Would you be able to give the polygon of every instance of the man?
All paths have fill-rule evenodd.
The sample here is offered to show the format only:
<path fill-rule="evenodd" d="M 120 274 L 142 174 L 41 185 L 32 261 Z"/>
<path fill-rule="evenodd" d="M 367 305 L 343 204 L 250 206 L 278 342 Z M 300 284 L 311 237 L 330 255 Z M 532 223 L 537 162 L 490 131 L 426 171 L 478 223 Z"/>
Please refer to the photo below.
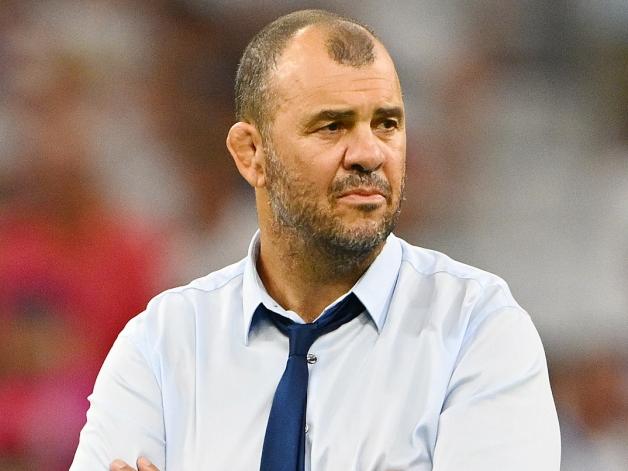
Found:
<path fill-rule="evenodd" d="M 542 345 L 528 315 L 517 305 L 503 280 L 428 250 L 414 247 L 392 235 L 403 194 L 406 143 L 403 101 L 394 64 L 380 41 L 362 26 L 324 11 L 300 11 L 278 19 L 259 33 L 244 51 L 236 82 L 237 123 L 230 130 L 226 143 L 240 173 L 255 190 L 259 227 L 245 260 L 155 298 L 119 335 L 98 377 L 72 470 L 102 469 L 143 470 L 213 469 L 220 470 L 433 470 L 437 471 L 512 470 L 559 470 L 559 434 Z"/>

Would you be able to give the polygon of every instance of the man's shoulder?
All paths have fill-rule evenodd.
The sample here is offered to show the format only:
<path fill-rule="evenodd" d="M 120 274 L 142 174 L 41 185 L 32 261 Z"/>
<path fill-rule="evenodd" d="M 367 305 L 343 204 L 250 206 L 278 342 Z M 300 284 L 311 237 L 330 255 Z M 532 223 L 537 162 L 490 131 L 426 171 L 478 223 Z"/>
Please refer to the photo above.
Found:
<path fill-rule="evenodd" d="M 243 276 L 246 259 L 241 260 L 218 270 L 193 280 L 186 284 L 168 289 L 160 293 L 151 299 L 149 304 L 162 302 L 171 298 L 180 297 L 189 297 L 198 292 L 209 293 L 222 290 L 229 287 L 229 285 Z"/>
<path fill-rule="evenodd" d="M 401 239 L 402 255 L 402 263 L 399 276 L 412 279 L 418 284 L 426 283 L 433 287 L 437 292 L 448 296 L 461 295 L 467 301 L 473 300 L 474 310 L 490 311 L 505 308 L 514 308 L 523 311 L 514 298 L 506 281 L 498 275 L 456 260 L 441 252 L 412 245 Z"/>
<path fill-rule="evenodd" d="M 425 277 L 433 277 L 439 275 L 443 275 L 458 279 L 462 281 L 473 280 L 483 287 L 497 284 L 500 285 L 506 285 L 506 283 L 501 277 L 497 275 L 454 259 L 446 254 L 438 251 L 413 245 L 402 239 L 399 239 L 402 249 L 402 263 L 419 275 Z"/>
<path fill-rule="evenodd" d="M 211 300 L 224 301 L 230 300 L 241 294 L 241 285 L 246 259 L 245 259 L 196 279 L 186 284 L 168 289 L 156 295 L 149 301 L 145 310 L 131 320 L 124 331 L 133 331 L 137 329 L 146 329 L 150 325 L 154 327 L 164 328 L 172 322 L 180 322 L 187 317 L 194 317 L 199 310 L 204 310 Z"/>

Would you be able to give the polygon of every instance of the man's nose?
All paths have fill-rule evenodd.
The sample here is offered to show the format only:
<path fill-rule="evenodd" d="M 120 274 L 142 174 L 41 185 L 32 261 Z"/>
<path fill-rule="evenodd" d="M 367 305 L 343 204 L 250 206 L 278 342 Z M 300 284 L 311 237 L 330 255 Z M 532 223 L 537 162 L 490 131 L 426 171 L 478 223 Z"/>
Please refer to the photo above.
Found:
<path fill-rule="evenodd" d="M 346 170 L 352 170 L 367 173 L 375 171 L 381 167 L 385 159 L 385 155 L 382 148 L 382 144 L 369 125 L 356 126 L 347 137 L 348 140 L 343 161 L 343 165 Z"/>

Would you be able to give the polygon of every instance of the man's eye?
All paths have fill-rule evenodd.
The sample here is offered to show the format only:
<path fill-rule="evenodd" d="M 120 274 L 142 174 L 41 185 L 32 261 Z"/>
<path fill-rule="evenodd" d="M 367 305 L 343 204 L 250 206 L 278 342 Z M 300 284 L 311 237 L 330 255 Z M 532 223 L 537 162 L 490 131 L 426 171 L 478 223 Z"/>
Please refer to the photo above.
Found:
<path fill-rule="evenodd" d="M 392 119 L 384 119 L 379 125 L 379 127 L 387 130 L 391 130 L 396 128 L 398 127 L 398 123 L 396 120 Z"/>
<path fill-rule="evenodd" d="M 321 128 L 322 131 L 330 132 L 334 132 L 339 131 L 342 127 L 341 123 L 337 122 L 333 122 L 326 125 Z"/>

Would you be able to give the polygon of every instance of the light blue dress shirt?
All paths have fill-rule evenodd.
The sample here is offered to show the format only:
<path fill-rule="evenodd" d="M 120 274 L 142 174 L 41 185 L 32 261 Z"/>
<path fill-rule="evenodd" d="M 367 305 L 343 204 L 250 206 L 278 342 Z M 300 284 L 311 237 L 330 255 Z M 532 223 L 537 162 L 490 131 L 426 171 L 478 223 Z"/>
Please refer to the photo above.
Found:
<path fill-rule="evenodd" d="M 367 309 L 354 320 L 317 340 L 310 349 L 311 357 L 307 410 L 306 469 L 313 471 L 380 471 L 404 470 L 429 471 L 558 471 L 560 458 L 559 430 L 542 345 L 528 314 L 515 302 L 505 282 L 493 275 L 457 262 L 440 253 L 412 246 L 391 234 L 379 256 L 352 289 Z M 273 395 L 286 363 L 289 341 L 266 319 L 252 316 L 259 303 L 297 322 L 303 322 L 296 313 L 284 310 L 268 295 L 254 267 L 260 245 L 257 233 L 245 260 L 153 298 L 146 310 L 128 323 L 113 346 L 96 381 L 87 418 L 71 471 L 105 470 L 116 457 L 133 464 L 139 455 L 147 457 L 163 471 L 253 471 L 258 469 L 263 439 Z"/>

